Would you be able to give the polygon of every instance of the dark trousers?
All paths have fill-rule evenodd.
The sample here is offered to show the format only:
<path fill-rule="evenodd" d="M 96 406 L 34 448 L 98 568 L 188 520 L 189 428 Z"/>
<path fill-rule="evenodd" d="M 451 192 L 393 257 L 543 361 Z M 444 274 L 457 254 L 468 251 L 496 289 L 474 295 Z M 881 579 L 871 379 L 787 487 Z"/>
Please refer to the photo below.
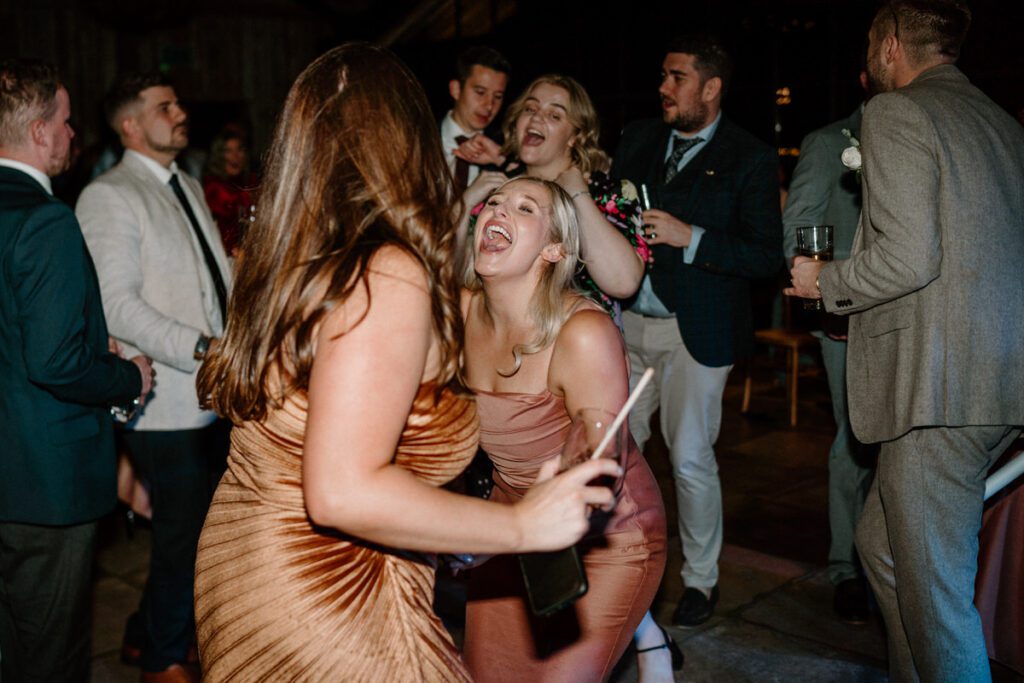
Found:
<path fill-rule="evenodd" d="M 188 649 L 194 638 L 193 596 L 194 570 L 198 540 L 210 501 L 223 467 L 227 449 L 228 426 L 220 422 L 202 429 L 175 431 L 128 431 L 125 436 L 136 471 L 149 485 L 152 519 L 150 570 L 138 611 L 129 618 L 124 642 L 142 648 L 142 669 L 151 672 L 162 671 L 172 664 L 186 661 Z"/>
<path fill-rule="evenodd" d="M 88 680 L 90 667 L 90 601 L 97 529 L 97 522 L 66 526 L 48 526 L 0 522 L 0 673 L 3 683 L 79 681 Z"/>

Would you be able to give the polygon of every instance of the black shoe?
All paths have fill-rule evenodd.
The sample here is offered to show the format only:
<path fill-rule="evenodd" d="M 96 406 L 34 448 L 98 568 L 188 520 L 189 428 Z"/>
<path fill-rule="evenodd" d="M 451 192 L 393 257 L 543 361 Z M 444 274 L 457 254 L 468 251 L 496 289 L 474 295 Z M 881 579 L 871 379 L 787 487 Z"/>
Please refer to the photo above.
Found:
<path fill-rule="evenodd" d="M 863 625 L 867 623 L 869 618 L 868 594 L 865 580 L 860 577 L 843 580 L 835 586 L 833 604 L 834 611 L 842 622 L 853 625 Z"/>
<path fill-rule="evenodd" d="M 673 616 L 673 624 L 685 628 L 691 628 L 704 623 L 712 616 L 719 597 L 719 591 L 716 585 L 711 591 L 710 597 L 706 597 L 702 591 L 695 588 L 686 588 Z"/>
<path fill-rule="evenodd" d="M 664 649 L 668 649 L 671 656 L 671 663 L 673 671 L 678 671 L 682 669 L 685 659 L 682 651 L 668 632 L 658 624 L 657 625 L 663 636 L 664 640 L 661 645 L 635 650 L 638 655 L 644 653 Z"/>

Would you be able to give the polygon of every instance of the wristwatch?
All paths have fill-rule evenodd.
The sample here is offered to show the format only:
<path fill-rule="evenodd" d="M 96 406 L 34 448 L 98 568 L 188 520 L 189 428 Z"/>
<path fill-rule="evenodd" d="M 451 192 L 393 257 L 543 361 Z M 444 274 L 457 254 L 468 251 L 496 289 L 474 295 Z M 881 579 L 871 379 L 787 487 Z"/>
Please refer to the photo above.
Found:
<path fill-rule="evenodd" d="M 211 338 L 203 334 L 200 334 L 199 338 L 194 348 L 193 358 L 198 361 L 203 361 L 209 348 Z"/>

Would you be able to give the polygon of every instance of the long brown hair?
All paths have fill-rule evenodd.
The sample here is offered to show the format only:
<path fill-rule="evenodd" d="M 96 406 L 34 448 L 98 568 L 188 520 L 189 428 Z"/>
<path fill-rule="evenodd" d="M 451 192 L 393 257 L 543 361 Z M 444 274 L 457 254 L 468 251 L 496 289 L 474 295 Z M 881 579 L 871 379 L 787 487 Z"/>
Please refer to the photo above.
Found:
<path fill-rule="evenodd" d="M 201 402 L 235 422 L 261 419 L 290 392 L 308 389 L 317 325 L 358 287 L 368 288 L 368 263 L 375 252 L 385 244 L 397 245 L 422 263 L 429 280 L 433 322 L 439 339 L 442 359 L 437 385 L 463 388 L 459 366 L 463 339 L 453 258 L 454 232 L 451 216 L 451 175 L 445 162 L 437 128 L 420 85 L 401 61 L 389 51 L 360 42 L 333 48 L 307 67 L 291 88 L 275 132 L 255 222 L 244 239 L 224 337 L 201 368 L 197 383 Z"/>

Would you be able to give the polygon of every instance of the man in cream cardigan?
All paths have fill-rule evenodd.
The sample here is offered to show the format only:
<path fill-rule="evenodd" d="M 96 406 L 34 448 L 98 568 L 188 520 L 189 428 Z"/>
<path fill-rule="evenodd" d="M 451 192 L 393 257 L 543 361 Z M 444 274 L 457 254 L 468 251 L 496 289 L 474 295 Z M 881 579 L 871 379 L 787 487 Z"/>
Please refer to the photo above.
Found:
<path fill-rule="evenodd" d="M 153 510 L 150 573 L 139 610 L 128 620 L 122 658 L 142 665 L 144 680 L 177 680 L 195 673 L 187 667 L 193 635 L 193 570 L 197 543 L 213 487 L 210 463 L 224 460 L 224 429 L 214 414 L 199 407 L 195 386 L 196 372 L 211 341 L 223 333 L 230 276 L 228 262 L 199 184 L 177 167 L 174 159 L 188 144 L 187 117 L 170 86 L 157 74 L 134 74 L 119 80 L 106 100 L 107 118 L 127 149 L 120 163 L 85 188 L 75 209 L 98 272 L 103 303 L 111 334 L 120 341 L 128 355 L 143 353 L 152 358 L 160 381 L 142 412 L 127 426 L 126 439 L 137 471 L 149 483 Z"/>

